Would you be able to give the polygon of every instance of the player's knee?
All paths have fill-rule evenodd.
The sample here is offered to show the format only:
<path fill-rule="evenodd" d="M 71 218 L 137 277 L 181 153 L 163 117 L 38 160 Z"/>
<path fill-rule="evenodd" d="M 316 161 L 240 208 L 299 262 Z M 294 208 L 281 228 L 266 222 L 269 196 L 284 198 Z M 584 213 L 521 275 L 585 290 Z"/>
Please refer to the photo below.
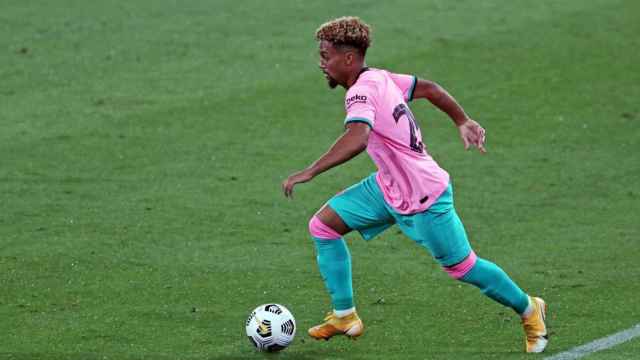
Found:
<path fill-rule="evenodd" d="M 477 256 L 472 250 L 469 255 L 461 262 L 452 266 L 444 267 L 443 268 L 448 275 L 457 280 L 459 280 L 465 276 L 468 272 L 472 270 L 475 265 L 477 261 Z"/>
<path fill-rule="evenodd" d="M 337 239 L 342 238 L 340 234 L 330 227 L 326 225 L 315 215 L 310 219 L 308 226 L 309 232 L 312 237 L 322 239 Z"/>

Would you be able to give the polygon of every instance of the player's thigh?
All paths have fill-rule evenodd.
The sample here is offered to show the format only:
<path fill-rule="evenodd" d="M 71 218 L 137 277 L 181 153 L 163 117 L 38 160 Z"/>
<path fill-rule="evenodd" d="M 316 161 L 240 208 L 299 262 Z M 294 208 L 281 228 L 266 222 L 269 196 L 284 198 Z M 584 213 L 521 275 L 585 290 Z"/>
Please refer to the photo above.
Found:
<path fill-rule="evenodd" d="M 471 249 L 465 229 L 458 215 L 453 207 L 443 212 L 432 212 L 426 211 L 421 213 L 408 216 L 404 216 L 398 221 L 398 225 L 406 235 L 428 250 L 437 261 L 443 266 L 449 266 L 454 265 L 464 260 L 470 254 Z"/>
<path fill-rule="evenodd" d="M 351 232 L 351 229 L 333 209 L 326 203 L 315 215 L 321 222 L 329 227 L 341 235 Z"/>
<path fill-rule="evenodd" d="M 337 215 L 347 228 L 359 231 L 363 237 L 368 240 L 376 236 L 394 223 L 394 218 L 385 205 L 384 199 L 375 179 L 374 174 L 331 198 L 320 212 L 331 215 L 330 211 L 326 210 L 327 207 Z M 339 232 L 339 229 L 333 228 Z"/>

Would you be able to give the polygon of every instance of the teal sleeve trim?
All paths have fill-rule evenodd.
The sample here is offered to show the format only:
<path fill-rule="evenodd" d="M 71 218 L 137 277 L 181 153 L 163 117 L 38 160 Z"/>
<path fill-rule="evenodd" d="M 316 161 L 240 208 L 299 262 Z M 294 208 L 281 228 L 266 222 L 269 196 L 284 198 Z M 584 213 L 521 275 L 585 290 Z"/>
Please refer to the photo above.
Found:
<path fill-rule="evenodd" d="M 413 99 L 415 88 L 417 84 L 417 77 L 415 76 L 413 76 L 413 82 L 411 87 L 410 90 L 408 97 L 408 101 L 411 102 Z"/>
<path fill-rule="evenodd" d="M 372 121 L 366 118 L 357 117 L 353 117 L 351 118 L 347 118 L 344 123 L 345 125 L 349 123 L 358 122 L 364 123 L 368 124 L 370 128 L 374 128 L 373 127 Z"/>

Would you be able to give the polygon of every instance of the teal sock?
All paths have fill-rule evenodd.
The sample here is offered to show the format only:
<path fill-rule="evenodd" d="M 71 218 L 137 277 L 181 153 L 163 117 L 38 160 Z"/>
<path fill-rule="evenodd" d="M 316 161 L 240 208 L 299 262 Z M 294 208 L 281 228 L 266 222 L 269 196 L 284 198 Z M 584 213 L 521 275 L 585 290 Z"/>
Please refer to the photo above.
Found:
<path fill-rule="evenodd" d="M 476 286 L 487 296 L 501 304 L 511 308 L 519 314 L 523 314 L 528 305 L 529 301 L 528 297 L 499 266 L 489 261 L 479 258 L 478 257 L 475 266 L 459 280 L 472 284 Z"/>
<path fill-rule="evenodd" d="M 345 310 L 354 307 L 352 283 L 351 260 L 349 251 L 345 241 L 343 238 L 327 240 L 314 237 L 317 253 L 317 261 L 321 275 L 330 294 L 333 306 L 335 310 Z"/>

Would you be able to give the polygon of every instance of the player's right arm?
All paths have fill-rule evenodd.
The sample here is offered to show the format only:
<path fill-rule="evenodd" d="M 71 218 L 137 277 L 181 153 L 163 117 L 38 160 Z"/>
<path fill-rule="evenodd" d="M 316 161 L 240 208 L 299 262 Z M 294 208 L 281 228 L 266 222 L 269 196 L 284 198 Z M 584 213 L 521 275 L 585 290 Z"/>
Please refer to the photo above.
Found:
<path fill-rule="evenodd" d="M 370 130 L 370 125 L 362 122 L 350 122 L 345 125 L 346 130 L 336 141 L 325 154 L 305 169 L 290 175 L 288 178 L 283 181 L 282 186 L 285 197 L 292 197 L 294 186 L 299 183 L 308 182 L 316 176 L 351 159 L 366 149 Z"/>
<path fill-rule="evenodd" d="M 304 170 L 295 173 L 289 176 L 282 184 L 284 195 L 288 197 L 292 197 L 293 189 L 297 183 L 303 183 L 309 181 L 321 173 L 326 171 L 347 161 L 354 157 L 366 149 L 370 132 L 375 127 L 375 114 L 376 110 L 374 105 L 376 94 L 375 84 L 362 84 L 350 87 L 345 95 L 345 112 L 346 110 L 345 127 L 346 131 L 339 137 L 326 153 Z"/>

